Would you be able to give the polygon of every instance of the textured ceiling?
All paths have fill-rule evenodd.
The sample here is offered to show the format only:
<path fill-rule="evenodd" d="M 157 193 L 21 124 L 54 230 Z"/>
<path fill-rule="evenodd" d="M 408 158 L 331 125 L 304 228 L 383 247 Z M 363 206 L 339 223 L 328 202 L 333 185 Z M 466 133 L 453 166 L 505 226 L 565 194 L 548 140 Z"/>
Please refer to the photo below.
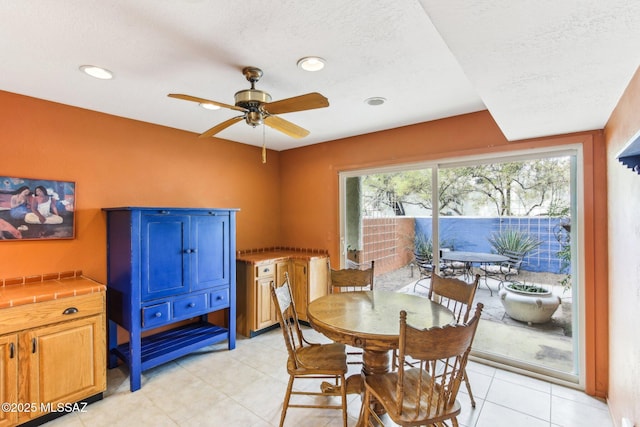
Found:
<path fill-rule="evenodd" d="M 260 146 L 264 138 L 269 149 L 282 150 L 487 109 L 510 140 L 602 128 L 640 62 L 640 0 L 573 0 L 569 1 L 531 0 L 405 0 L 401 1 L 357 0 L 281 0 L 277 1 L 179 0 L 9 0 L 0 2 L 0 89 L 97 111 L 199 133 L 238 114 L 231 110 L 207 111 L 190 102 L 166 97 L 168 93 L 184 93 L 232 105 L 236 91 L 250 88 L 241 71 L 244 66 L 259 66 L 265 73 L 256 86 L 278 100 L 310 92 L 320 92 L 329 99 L 330 107 L 280 116 L 311 131 L 309 136 L 297 140 L 267 127 L 252 128 L 241 121 L 218 134 L 220 138 Z M 328 60 L 325 69 L 313 74 L 296 68 L 298 58 L 315 54 Z M 81 64 L 104 66 L 116 74 L 111 81 L 96 80 L 77 71 Z M 363 103 L 366 98 L 377 96 L 388 99 L 384 105 L 373 107 Z"/>

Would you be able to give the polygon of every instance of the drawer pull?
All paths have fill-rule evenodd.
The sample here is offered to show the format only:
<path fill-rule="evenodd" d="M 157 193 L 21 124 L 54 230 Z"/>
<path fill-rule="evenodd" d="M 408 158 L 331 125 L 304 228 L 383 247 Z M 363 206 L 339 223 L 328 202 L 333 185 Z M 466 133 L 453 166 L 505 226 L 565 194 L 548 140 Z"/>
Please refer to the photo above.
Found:
<path fill-rule="evenodd" d="M 35 355 L 37 348 L 37 342 L 36 338 L 32 338 L 32 353 L 34 353 Z"/>
<path fill-rule="evenodd" d="M 195 307 L 195 303 L 192 302 L 188 304 L 188 307 L 191 308 Z"/>
<path fill-rule="evenodd" d="M 224 298 L 220 295 L 219 294 L 216 298 L 217 301 L 218 299 L 218 301 L 223 299 Z"/>
<path fill-rule="evenodd" d="M 159 214 L 166 215 L 167 215 L 171 212 L 167 210 L 161 210 L 160 209 Z"/>
<path fill-rule="evenodd" d="M 68 315 L 77 313 L 80 311 L 75 307 L 70 307 L 66 309 L 65 309 L 62 314 L 64 315 Z"/>
<path fill-rule="evenodd" d="M 154 316 L 157 318 L 162 317 L 162 313 L 160 312 L 156 312 Z"/>
<path fill-rule="evenodd" d="M 15 347 L 13 342 L 9 344 L 10 353 L 9 358 L 12 359 L 14 358 L 15 354 Z"/>

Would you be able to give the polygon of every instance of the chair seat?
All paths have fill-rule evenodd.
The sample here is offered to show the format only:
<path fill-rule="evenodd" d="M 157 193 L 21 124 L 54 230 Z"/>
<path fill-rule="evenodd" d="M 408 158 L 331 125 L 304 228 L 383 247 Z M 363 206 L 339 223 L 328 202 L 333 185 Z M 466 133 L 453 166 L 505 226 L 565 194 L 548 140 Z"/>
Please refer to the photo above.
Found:
<path fill-rule="evenodd" d="M 427 412 L 427 396 L 423 394 L 420 406 L 415 404 L 415 398 L 404 399 L 401 413 L 397 412 L 396 394 L 398 378 L 398 372 L 392 372 L 381 375 L 366 376 L 366 383 L 371 387 L 372 393 L 378 401 L 380 401 L 387 410 L 388 416 L 396 423 L 404 426 L 413 425 L 423 425 L 426 418 L 431 424 L 443 420 L 450 419 L 458 415 L 462 409 L 457 399 L 454 402 L 450 407 L 443 411 L 436 411 L 432 404 L 431 414 Z M 420 369 L 405 369 L 404 374 L 404 386 L 405 390 L 411 390 L 416 388 L 420 378 Z M 426 385 L 431 381 L 430 376 L 423 372 L 422 377 L 422 383 Z"/>
<path fill-rule="evenodd" d="M 518 274 L 518 270 L 511 268 L 507 266 L 497 265 L 484 265 L 480 267 L 481 270 L 486 272 L 489 274 L 499 274 L 516 275 Z"/>
<path fill-rule="evenodd" d="M 333 373 L 337 374 L 346 373 L 348 369 L 345 350 L 345 345 L 340 343 L 330 343 L 328 344 L 317 344 L 297 349 L 295 353 L 298 360 L 298 369 L 293 360 L 289 360 L 287 365 L 289 373 L 297 375 L 308 374 L 310 375 L 318 373 Z"/>

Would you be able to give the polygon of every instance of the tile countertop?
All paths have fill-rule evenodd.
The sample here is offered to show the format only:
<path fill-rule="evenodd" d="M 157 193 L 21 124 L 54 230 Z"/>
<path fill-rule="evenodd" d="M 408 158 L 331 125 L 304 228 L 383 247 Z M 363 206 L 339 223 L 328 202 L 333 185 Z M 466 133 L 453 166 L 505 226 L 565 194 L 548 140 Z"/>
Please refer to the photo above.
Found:
<path fill-rule="evenodd" d="M 0 309 L 13 307 L 15 306 L 40 302 L 105 291 L 106 286 L 90 279 L 83 277 L 74 277 L 65 279 L 51 280 L 33 283 L 7 285 L 0 287 Z"/>
<path fill-rule="evenodd" d="M 282 259 L 309 259 L 327 257 L 328 255 L 325 251 L 300 249 L 274 248 L 275 249 L 256 250 L 238 253 L 236 259 L 238 261 L 246 262 L 255 264 L 267 261 L 273 262 Z"/>

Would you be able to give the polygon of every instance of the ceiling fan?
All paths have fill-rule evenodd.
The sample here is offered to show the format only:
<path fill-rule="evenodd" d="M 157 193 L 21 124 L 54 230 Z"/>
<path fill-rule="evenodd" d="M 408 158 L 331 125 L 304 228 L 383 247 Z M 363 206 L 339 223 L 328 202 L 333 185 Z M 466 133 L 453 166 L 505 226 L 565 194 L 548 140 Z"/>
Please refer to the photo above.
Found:
<path fill-rule="evenodd" d="M 242 72 L 251 85 L 250 89 L 238 91 L 235 95 L 235 105 L 231 105 L 206 99 L 183 94 L 168 94 L 169 97 L 205 104 L 209 104 L 242 112 L 243 114 L 220 123 L 200 135 L 200 137 L 210 137 L 220 132 L 230 126 L 244 119 L 248 125 L 254 127 L 263 124 L 294 138 L 301 138 L 307 136 L 310 132 L 303 128 L 277 116 L 279 114 L 329 107 L 328 99 L 322 95 L 315 92 L 272 102 L 270 94 L 255 88 L 255 84 L 259 81 L 263 74 L 261 69 L 254 67 L 244 67 Z"/>

